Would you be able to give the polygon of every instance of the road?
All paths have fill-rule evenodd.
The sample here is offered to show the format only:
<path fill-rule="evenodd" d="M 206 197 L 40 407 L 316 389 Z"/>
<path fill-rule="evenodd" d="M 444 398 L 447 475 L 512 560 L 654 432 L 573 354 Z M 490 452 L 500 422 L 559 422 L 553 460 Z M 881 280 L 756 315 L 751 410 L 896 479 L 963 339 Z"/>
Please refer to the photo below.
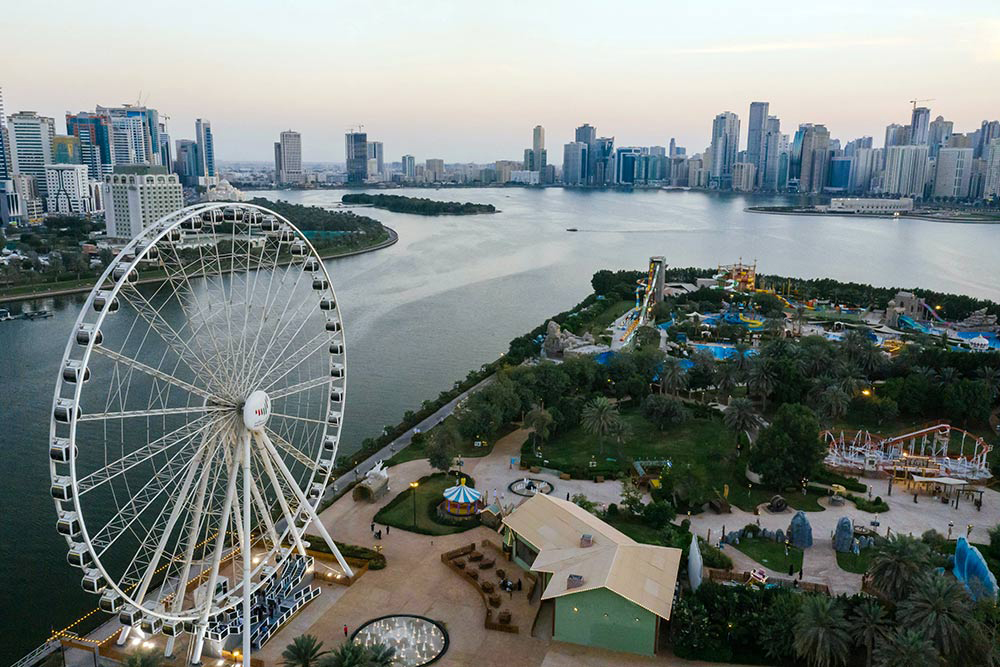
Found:
<path fill-rule="evenodd" d="M 456 406 L 466 397 L 492 383 L 496 375 L 490 375 L 469 389 L 463 392 L 426 418 L 375 453 L 371 455 L 343 474 L 335 483 L 328 487 L 323 500 L 323 506 L 327 505 L 347 491 L 355 482 L 359 480 L 381 460 L 387 460 L 395 453 L 401 451 L 411 443 L 413 435 L 417 432 L 426 432 L 455 411 Z"/>

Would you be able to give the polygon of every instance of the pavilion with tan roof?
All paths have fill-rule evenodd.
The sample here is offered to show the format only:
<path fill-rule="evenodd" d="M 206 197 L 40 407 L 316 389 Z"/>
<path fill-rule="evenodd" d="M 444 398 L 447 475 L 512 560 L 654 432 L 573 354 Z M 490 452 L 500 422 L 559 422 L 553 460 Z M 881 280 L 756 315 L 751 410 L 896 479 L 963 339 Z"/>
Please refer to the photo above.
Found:
<path fill-rule="evenodd" d="M 540 494 L 526 501 L 503 520 L 506 544 L 511 548 L 513 560 L 519 565 L 541 576 L 542 604 L 553 604 L 552 637 L 557 640 L 653 656 L 658 646 L 662 621 L 669 621 L 682 551 L 678 549 L 640 544 L 572 502 Z"/>

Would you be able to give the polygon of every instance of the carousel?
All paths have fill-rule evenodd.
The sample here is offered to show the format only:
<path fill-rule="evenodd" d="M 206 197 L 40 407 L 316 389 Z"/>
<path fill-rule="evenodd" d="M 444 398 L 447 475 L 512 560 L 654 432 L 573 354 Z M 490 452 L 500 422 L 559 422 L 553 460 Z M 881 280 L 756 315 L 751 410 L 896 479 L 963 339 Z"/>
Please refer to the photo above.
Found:
<path fill-rule="evenodd" d="M 466 480 L 463 476 L 458 485 L 445 489 L 443 493 L 444 499 L 441 508 L 448 514 L 455 516 L 467 516 L 475 514 L 484 507 L 481 492 L 466 485 Z"/>

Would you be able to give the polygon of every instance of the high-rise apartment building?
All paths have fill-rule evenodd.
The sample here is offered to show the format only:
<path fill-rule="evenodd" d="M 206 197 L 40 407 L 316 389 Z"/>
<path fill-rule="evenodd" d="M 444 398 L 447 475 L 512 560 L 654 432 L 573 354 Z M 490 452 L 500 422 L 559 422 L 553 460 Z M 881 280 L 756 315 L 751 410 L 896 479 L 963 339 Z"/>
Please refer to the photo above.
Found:
<path fill-rule="evenodd" d="M 753 190 L 755 186 L 756 176 L 756 166 L 749 162 L 738 162 L 733 164 L 732 173 L 732 190 L 739 192 L 749 192 Z"/>
<path fill-rule="evenodd" d="M 345 148 L 347 179 L 347 184 L 362 184 L 368 179 L 368 161 L 367 134 L 363 132 L 352 132 L 345 134 Z"/>
<path fill-rule="evenodd" d="M 809 124 L 805 128 L 802 136 L 800 150 L 800 168 L 798 186 L 798 193 L 820 193 L 827 184 L 828 168 L 830 153 L 830 139 L 829 132 L 825 126 L 820 124 Z"/>
<path fill-rule="evenodd" d="M 719 114 L 714 118 L 712 127 L 710 153 L 711 166 L 709 187 L 720 189 L 732 189 L 732 167 L 736 162 L 739 149 L 739 139 L 740 123 L 737 114 L 728 111 Z"/>
<path fill-rule="evenodd" d="M 56 164 L 83 164 L 82 159 L 80 140 L 76 136 L 56 135 L 52 141 L 52 161 Z"/>
<path fill-rule="evenodd" d="M 112 173 L 113 168 L 112 135 L 111 120 L 108 116 L 94 113 L 84 112 L 73 114 L 67 112 L 66 117 L 67 133 L 79 139 L 82 163 L 88 166 L 88 174 L 91 179 L 101 179 L 104 175 Z"/>
<path fill-rule="evenodd" d="M 5 180 L 9 178 L 9 153 L 7 133 L 7 121 L 4 109 L 2 89 L 0 89 L 0 181 Z M 12 185 L 11 192 L 13 192 Z"/>
<path fill-rule="evenodd" d="M 174 164 L 174 173 L 178 175 L 180 184 L 187 187 L 195 187 L 198 183 L 198 153 L 196 141 L 180 139 L 176 141 L 176 158 Z"/>
<path fill-rule="evenodd" d="M 882 192 L 889 195 L 922 198 L 927 180 L 928 164 L 928 147 L 924 145 L 907 145 L 905 146 L 892 146 L 886 150 L 885 165 L 882 188 Z"/>
<path fill-rule="evenodd" d="M 614 159 L 614 137 L 600 137 L 596 141 L 592 150 L 590 160 L 593 167 L 591 174 L 592 178 L 591 183 L 597 186 L 603 186 L 612 182 L 614 173 L 613 165 Z"/>
<path fill-rule="evenodd" d="M 49 213 L 55 213 L 65 215 L 81 215 L 89 213 L 94 210 L 89 183 L 87 166 L 80 164 L 51 164 L 46 166 L 46 208 Z"/>
<path fill-rule="evenodd" d="M 1000 137 L 1000 121 L 987 121 L 983 120 L 978 135 L 978 141 L 975 147 L 976 148 L 974 157 L 979 158 L 986 158 L 992 141 Z"/>
<path fill-rule="evenodd" d="M 589 155 L 589 144 L 579 141 L 569 142 L 564 146 L 563 169 L 562 181 L 565 185 L 579 187 L 587 184 L 587 170 Z"/>
<path fill-rule="evenodd" d="M 852 159 L 848 188 L 850 192 L 857 194 L 869 192 L 871 188 L 872 179 L 876 171 L 876 166 L 877 151 L 869 146 L 855 148 L 850 155 Z"/>
<path fill-rule="evenodd" d="M 210 121 L 205 120 L 198 118 L 195 124 L 195 132 L 197 148 L 197 174 L 200 179 L 212 179 L 217 176 L 215 160 L 214 145 L 214 140 Z M 199 184 L 207 185 L 208 181 L 204 181 Z"/>
<path fill-rule="evenodd" d="M 636 182 L 640 157 L 642 154 L 642 149 L 638 147 L 618 147 L 614 153 L 614 184 L 619 185 L 630 185 Z"/>
<path fill-rule="evenodd" d="M 885 136 L 884 147 L 889 148 L 893 146 L 910 144 L 910 126 L 905 126 L 893 123 L 886 127 Z"/>
<path fill-rule="evenodd" d="M 964 199 L 969 196 L 969 192 L 973 158 L 973 148 L 946 148 L 939 149 L 935 165 L 934 184 L 931 196 L 956 199 Z"/>
<path fill-rule="evenodd" d="M 46 195 L 46 183 L 45 166 L 52 163 L 52 141 L 55 136 L 55 124 L 53 118 L 41 116 L 31 110 L 10 115 L 8 119 L 8 138 L 10 149 L 10 170 L 13 176 L 19 174 L 33 176 L 40 197 L 43 201 Z"/>
<path fill-rule="evenodd" d="M 593 180 L 594 163 L 596 156 L 594 155 L 597 138 L 596 133 L 596 128 L 588 124 L 584 124 L 576 128 L 575 133 L 575 141 L 587 145 L 587 162 L 583 167 L 585 185 L 594 185 Z"/>
<path fill-rule="evenodd" d="M 162 217 L 183 207 L 183 189 L 176 174 L 168 174 L 163 166 L 123 166 L 116 168 L 113 174 L 105 176 L 102 191 L 108 235 L 113 238 L 130 239 L 138 235 L 143 228 L 157 221 Z"/>
<path fill-rule="evenodd" d="M 300 185 L 305 182 L 302 160 L 302 146 L 300 133 L 292 130 L 287 130 L 280 133 L 279 140 L 275 145 L 275 167 L 276 181 L 280 184 Z"/>
<path fill-rule="evenodd" d="M 910 129 L 910 143 L 914 145 L 924 145 L 928 144 L 928 136 L 930 117 L 930 109 L 926 107 L 914 107 L 912 111 Z"/>
<path fill-rule="evenodd" d="M 416 164 L 415 157 L 411 155 L 403 155 L 401 161 L 401 167 L 403 179 L 406 182 L 416 182 Z"/>
<path fill-rule="evenodd" d="M 427 159 L 425 162 L 425 180 L 429 182 L 440 182 L 444 180 L 445 172 L 443 159 Z"/>
<path fill-rule="evenodd" d="M 994 138 L 986 148 L 984 160 L 985 164 L 985 173 L 983 181 L 983 197 L 987 199 L 1000 196 L 1000 138 Z"/>
<path fill-rule="evenodd" d="M 369 168 L 369 175 L 374 175 L 383 176 L 385 172 L 384 163 L 383 142 L 379 141 L 369 141 L 367 144 L 367 159 L 375 161 L 375 167 L 374 171 Z"/>
<path fill-rule="evenodd" d="M 767 190 L 776 191 L 783 188 L 778 185 L 778 173 L 781 163 L 782 147 L 786 156 L 786 172 L 787 170 L 787 137 L 780 132 L 780 119 L 774 116 L 768 116 L 762 140 L 762 153 L 759 160 L 760 164 L 759 170 L 756 174 L 756 187 Z"/>
<path fill-rule="evenodd" d="M 540 175 L 540 182 L 544 182 L 544 175 L 546 171 L 547 161 L 547 153 L 545 149 L 545 135 L 544 128 L 539 125 L 534 127 L 532 147 L 524 150 L 524 170 L 529 171 L 538 171 Z"/>
<path fill-rule="evenodd" d="M 767 139 L 769 102 L 752 102 L 749 111 L 747 130 L 747 138 L 746 161 L 754 165 L 756 177 L 755 187 L 763 180 L 766 170 L 766 145 Z"/>
<path fill-rule="evenodd" d="M 120 107 L 96 107 L 96 114 L 107 116 L 110 121 L 113 165 L 145 164 L 150 165 L 159 164 L 159 118 L 157 110 L 142 106 L 126 104 Z"/>
<path fill-rule="evenodd" d="M 930 122 L 928 130 L 928 138 L 929 154 L 932 159 L 936 158 L 940 148 L 947 145 L 953 132 L 953 121 L 947 121 L 940 115 Z"/>

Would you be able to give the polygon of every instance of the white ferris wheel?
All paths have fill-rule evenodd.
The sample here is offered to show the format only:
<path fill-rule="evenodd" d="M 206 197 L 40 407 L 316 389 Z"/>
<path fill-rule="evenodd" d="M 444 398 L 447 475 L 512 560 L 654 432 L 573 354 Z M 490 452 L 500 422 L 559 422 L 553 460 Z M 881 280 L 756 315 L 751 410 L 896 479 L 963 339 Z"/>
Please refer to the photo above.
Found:
<path fill-rule="evenodd" d="M 54 395 L 49 448 L 52 493 L 58 514 L 57 529 L 67 539 L 69 563 L 83 570 L 82 588 L 100 596 L 100 609 L 117 614 L 125 626 L 120 641 L 131 631 L 165 634 L 169 656 L 177 638 L 189 632 L 188 657 L 199 663 L 206 639 L 234 628 L 242 635 L 242 659 L 245 665 L 270 621 L 274 591 L 284 570 L 306 567 L 304 527 L 319 533 L 347 578 L 353 573 L 315 513 L 335 467 L 346 389 L 346 358 L 343 326 L 331 278 L 307 236 L 281 215 L 251 204 L 213 203 L 182 208 L 146 228 L 117 255 L 88 296 L 67 343 Z"/>

